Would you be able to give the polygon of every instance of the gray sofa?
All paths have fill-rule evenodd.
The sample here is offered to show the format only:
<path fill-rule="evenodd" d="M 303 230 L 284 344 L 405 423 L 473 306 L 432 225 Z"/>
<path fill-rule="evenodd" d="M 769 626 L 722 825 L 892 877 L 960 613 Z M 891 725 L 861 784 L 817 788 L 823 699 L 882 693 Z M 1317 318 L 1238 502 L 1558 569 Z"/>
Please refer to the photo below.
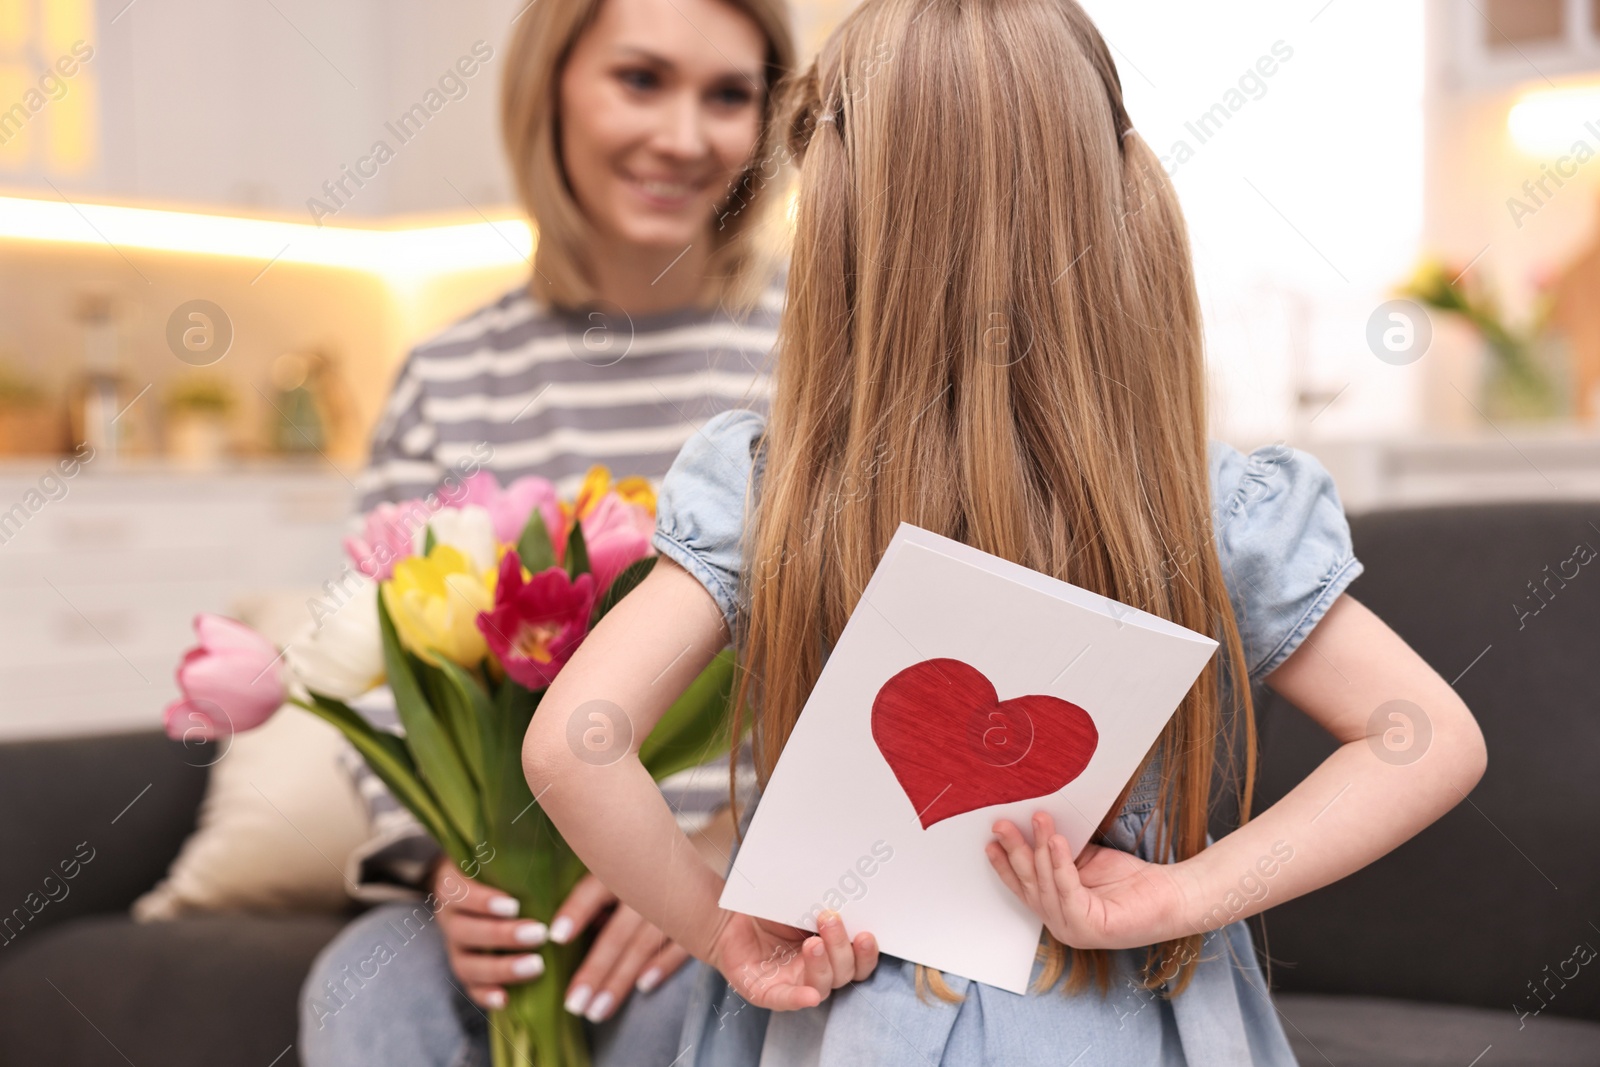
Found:
<path fill-rule="evenodd" d="M 1585 565 L 1564 587 L 1549 578 L 1580 541 L 1600 548 L 1600 504 L 1537 504 L 1394 511 L 1354 517 L 1355 545 L 1368 570 L 1351 588 L 1446 676 L 1478 714 L 1491 749 L 1488 773 L 1469 799 L 1416 838 L 1348 880 L 1268 912 L 1256 940 L 1268 956 L 1278 1009 L 1303 1065 L 1600 1065 L 1600 960 L 1577 964 L 1574 949 L 1600 940 L 1600 723 L 1600 569 Z M 310 961 L 345 917 L 217 918 L 139 927 L 125 916 L 130 902 L 159 879 L 194 823 L 205 780 L 203 759 L 154 733 L 0 745 L 0 917 L 14 915 L 0 942 L 0 1066 L 291 1067 L 297 988 Z M 1258 811 L 1288 790 L 1333 747 L 1331 739 L 1285 703 L 1268 695 L 1259 708 L 1264 752 Z M 67 882 L 60 873 L 86 841 L 94 856 Z M 1518 615 L 1536 605 L 1527 583 L 1550 580 L 1538 615 Z"/>

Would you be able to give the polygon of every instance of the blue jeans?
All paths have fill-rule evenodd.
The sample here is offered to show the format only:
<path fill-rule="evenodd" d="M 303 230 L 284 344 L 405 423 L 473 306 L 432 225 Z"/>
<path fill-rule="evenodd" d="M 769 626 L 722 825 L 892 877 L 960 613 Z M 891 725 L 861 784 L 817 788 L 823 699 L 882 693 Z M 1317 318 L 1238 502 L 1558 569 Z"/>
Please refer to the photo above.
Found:
<path fill-rule="evenodd" d="M 429 909 L 418 901 L 378 905 L 351 922 L 318 955 L 302 989 L 300 1003 L 299 1053 L 304 1067 L 486 1067 L 489 1061 L 486 1013 L 466 997 L 448 965 L 442 937 Z M 696 965 L 692 960 L 648 993 L 633 992 L 610 1018 L 600 1024 L 587 1024 L 596 1067 L 670 1067 L 682 1052 L 679 1041 Z"/>

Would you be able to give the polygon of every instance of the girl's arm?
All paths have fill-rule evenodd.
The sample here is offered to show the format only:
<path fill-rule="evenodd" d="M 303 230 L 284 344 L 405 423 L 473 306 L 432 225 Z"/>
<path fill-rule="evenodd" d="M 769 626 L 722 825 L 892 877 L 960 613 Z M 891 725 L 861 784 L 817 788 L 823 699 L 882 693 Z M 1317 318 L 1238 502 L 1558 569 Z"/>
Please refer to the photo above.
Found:
<path fill-rule="evenodd" d="M 718 967 L 750 1001 L 764 1007 L 797 1008 L 815 1005 L 832 989 L 870 973 L 878 951 L 866 934 L 851 943 L 837 919 L 823 923 L 821 936 L 723 911 L 717 904 L 724 883 L 679 828 L 666 800 L 638 758 L 638 748 L 676 698 L 728 642 L 727 626 L 714 600 L 697 579 L 671 560 L 662 557 L 645 581 L 622 600 L 586 639 L 542 699 L 524 740 L 523 765 L 533 794 L 591 872 L 622 899 L 696 957 Z M 613 730 L 616 749 L 597 752 L 583 744 L 586 731 Z"/>
<path fill-rule="evenodd" d="M 1379 618 L 1349 595 L 1341 595 L 1297 650 L 1266 678 L 1269 685 L 1325 728 L 1343 744 L 1280 801 L 1193 858 L 1172 865 L 1150 864 L 1124 853 L 1088 845 L 1074 862 L 1046 819 L 1036 819 L 1037 850 L 1008 821 L 996 825 L 1000 842 L 989 845 L 990 860 L 1010 887 L 1035 909 L 1060 940 L 1076 947 L 1134 947 L 1214 929 L 1327 885 L 1373 862 L 1425 828 L 1466 797 L 1485 772 L 1487 750 L 1475 719 L 1448 683 Z"/>

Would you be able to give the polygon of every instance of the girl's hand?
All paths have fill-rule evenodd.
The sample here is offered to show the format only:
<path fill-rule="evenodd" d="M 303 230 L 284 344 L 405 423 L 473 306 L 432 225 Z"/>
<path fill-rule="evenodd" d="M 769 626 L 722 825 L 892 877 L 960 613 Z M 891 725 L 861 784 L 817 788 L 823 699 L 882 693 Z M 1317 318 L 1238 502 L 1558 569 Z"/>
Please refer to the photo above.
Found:
<path fill-rule="evenodd" d="M 819 1005 L 835 988 L 867 978 L 878 964 L 878 947 L 870 934 L 862 933 L 850 941 L 838 913 L 824 910 L 818 918 L 820 936 L 804 930 L 734 912 L 726 912 L 707 957 L 746 1001 L 756 1006 L 781 1011 L 796 1010 Z"/>
<path fill-rule="evenodd" d="M 1184 934 L 1185 887 L 1173 865 L 1152 864 L 1123 851 L 1087 844 L 1074 862 L 1067 840 L 1055 831 L 1051 817 L 1040 811 L 1033 817 L 1034 846 L 1030 846 L 1010 820 L 999 820 L 993 829 L 998 839 L 986 845 L 987 856 L 1004 883 L 1043 921 L 1051 934 L 1068 947 L 1118 949 L 1151 945 Z"/>

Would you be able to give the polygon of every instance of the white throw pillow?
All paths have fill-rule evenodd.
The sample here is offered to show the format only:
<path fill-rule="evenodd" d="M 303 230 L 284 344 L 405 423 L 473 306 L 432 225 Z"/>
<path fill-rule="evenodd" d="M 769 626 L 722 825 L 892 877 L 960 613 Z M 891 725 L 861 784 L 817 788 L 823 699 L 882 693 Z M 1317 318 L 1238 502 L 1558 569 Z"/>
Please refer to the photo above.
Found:
<path fill-rule="evenodd" d="M 337 729 L 299 708 L 287 705 L 258 729 L 233 736 L 224 756 L 213 766 L 195 832 L 189 837 L 161 883 L 134 903 L 131 914 L 139 921 L 166 920 L 186 915 L 220 912 L 340 911 L 349 905 L 351 888 L 344 873 L 348 856 L 370 835 L 365 808 L 337 758 L 344 741 Z M 278 593 L 256 597 L 237 606 L 235 615 L 281 645 L 305 612 L 305 593 Z"/>

